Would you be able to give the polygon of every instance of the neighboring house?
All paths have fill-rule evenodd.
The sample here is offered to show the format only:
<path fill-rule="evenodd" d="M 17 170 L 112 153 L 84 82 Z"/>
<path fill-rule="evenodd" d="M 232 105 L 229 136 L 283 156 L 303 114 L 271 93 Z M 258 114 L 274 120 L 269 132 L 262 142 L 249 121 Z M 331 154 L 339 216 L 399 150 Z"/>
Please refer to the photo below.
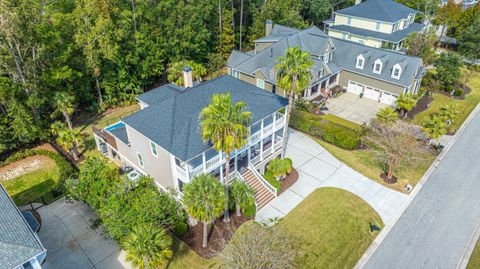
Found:
<path fill-rule="evenodd" d="M 473 6 L 479 2 L 479 0 L 455 0 L 453 1 L 457 4 L 462 4 L 462 8 L 465 9 Z M 449 0 L 441 0 L 440 5 L 445 5 L 447 4 Z"/>
<path fill-rule="evenodd" d="M 281 154 L 285 129 L 285 117 L 284 113 L 288 100 L 242 81 L 226 75 L 192 86 L 191 69 L 185 71 L 185 88 L 171 84 L 162 86 L 137 97 L 142 109 L 117 123 L 100 130 L 94 129 L 95 140 L 100 151 L 123 167 L 132 167 L 142 174 L 153 177 L 157 185 L 163 189 L 173 188 L 181 194 L 183 185 L 189 183 L 193 177 L 202 173 L 211 173 L 220 178 L 225 177 L 225 154 L 215 151 L 211 145 L 202 141 L 199 118 L 200 111 L 210 103 L 212 94 L 230 93 L 233 103 L 243 101 L 248 105 L 247 110 L 252 112 L 252 122 L 247 145 L 240 150 L 231 154 L 231 174 L 247 181 L 257 189 L 257 202 L 260 207 L 276 196 L 276 192 L 260 175 L 257 170 L 263 171 L 268 161 Z"/>
<path fill-rule="evenodd" d="M 283 56 L 287 47 L 299 46 L 303 50 L 309 52 L 314 63 L 311 72 L 312 78 L 308 87 L 304 92 L 304 98 L 309 99 L 315 98 L 323 92 L 339 85 L 351 92 L 389 105 L 394 106 L 397 97 L 403 93 L 417 93 L 424 73 L 423 64 L 421 59 L 390 50 L 371 47 L 350 41 L 330 37 L 315 26 L 304 30 L 295 29 L 279 25 L 275 25 L 271 31 L 271 22 L 267 20 L 267 36 L 255 41 L 255 50 L 245 53 L 233 50 L 227 62 L 230 75 L 255 85 L 268 91 L 285 96 L 285 92 L 276 85 L 276 74 L 274 68 L 279 56 Z"/>
<path fill-rule="evenodd" d="M 29 212 L 21 212 L 17 207 L 1 184 L 0 185 L 0 268 L 5 269 L 41 269 L 41 265 L 44 261 L 46 257 L 46 250 L 42 245 L 36 233 L 33 229 L 38 229 L 39 225 Z"/>
<path fill-rule="evenodd" d="M 336 11 L 333 18 L 324 22 L 329 35 L 333 37 L 344 39 L 378 48 L 386 48 L 396 50 L 401 49 L 404 41 L 409 34 L 422 31 L 426 25 L 414 22 L 417 11 L 391 0 L 369 0 L 362 2 L 357 0 L 355 5 L 347 8 Z"/>

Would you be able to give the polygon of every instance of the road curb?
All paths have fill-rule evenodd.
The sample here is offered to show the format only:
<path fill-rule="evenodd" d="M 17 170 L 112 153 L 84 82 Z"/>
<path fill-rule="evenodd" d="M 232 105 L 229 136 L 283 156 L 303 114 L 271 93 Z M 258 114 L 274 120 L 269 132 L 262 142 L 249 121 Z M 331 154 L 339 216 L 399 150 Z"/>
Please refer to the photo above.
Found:
<path fill-rule="evenodd" d="M 464 250 L 461 258 L 458 263 L 456 267 L 456 269 L 463 269 L 467 267 L 468 263 L 476 245 L 476 243 L 480 237 L 480 223 L 479 221 L 475 227 L 475 228 L 474 232 L 470 238 Z"/>
<path fill-rule="evenodd" d="M 409 195 L 408 198 L 400 208 L 400 209 L 395 216 L 390 222 L 385 224 L 385 226 L 356 264 L 355 263 L 354 269 L 359 269 L 363 268 L 379 246 L 395 225 L 418 193 L 438 166 L 440 162 L 452 147 L 466 128 L 470 123 L 475 115 L 480 111 L 480 104 L 478 104 L 472 111 L 459 129 L 455 134 L 452 139 L 444 149 L 433 162 Z M 475 232 L 465 249 L 461 259 L 458 264 L 457 269 L 464 268 L 464 267 L 458 267 L 465 262 L 465 258 L 467 258 L 465 265 L 465 267 L 472 252 L 476 242 L 476 240 L 471 239 L 476 236 L 477 240 L 480 235 L 480 222 L 476 227 Z M 474 241 L 473 245 L 470 241 Z"/>

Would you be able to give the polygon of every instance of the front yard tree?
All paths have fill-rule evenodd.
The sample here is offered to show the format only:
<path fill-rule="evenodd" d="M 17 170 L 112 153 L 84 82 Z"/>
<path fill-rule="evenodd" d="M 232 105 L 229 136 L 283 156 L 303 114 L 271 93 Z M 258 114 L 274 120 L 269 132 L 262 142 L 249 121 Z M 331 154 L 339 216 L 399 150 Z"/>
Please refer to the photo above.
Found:
<path fill-rule="evenodd" d="M 393 182 L 393 173 L 398 169 L 406 165 L 412 165 L 417 161 L 421 160 L 422 153 L 424 153 L 426 149 L 425 145 L 419 141 L 415 135 L 415 131 L 413 126 L 403 121 L 397 121 L 392 125 L 375 124 L 364 137 L 365 143 L 368 147 L 368 150 L 373 152 L 376 156 L 379 162 L 385 165 L 386 169 L 386 176 L 389 182 Z"/>
<path fill-rule="evenodd" d="M 415 96 L 414 96 L 410 93 L 403 93 L 397 98 L 396 102 L 397 108 L 400 109 L 401 113 L 401 114 L 403 117 L 407 117 L 407 112 L 414 108 L 417 102 L 417 100 Z"/>
<path fill-rule="evenodd" d="M 387 125 L 391 125 L 397 121 L 398 119 L 398 114 L 395 110 L 390 107 L 384 107 L 379 110 L 376 115 L 376 121 L 381 124 Z"/>
<path fill-rule="evenodd" d="M 199 221 L 203 222 L 203 241 L 202 246 L 207 248 L 208 225 L 221 215 L 227 201 L 223 186 L 219 182 L 212 174 L 202 174 L 192 180 L 191 183 L 185 185 L 183 191 L 184 194 L 183 201 L 187 211 L 191 216 Z"/>
<path fill-rule="evenodd" d="M 405 45 L 407 49 L 407 54 L 412 56 L 421 57 L 425 65 L 430 64 L 433 60 L 435 56 L 434 45 L 437 40 L 437 36 L 433 30 L 428 30 L 430 31 L 426 31 L 415 33 L 410 34 L 405 41 Z"/>
<path fill-rule="evenodd" d="M 73 128 L 71 120 L 71 115 L 73 114 L 74 110 L 74 96 L 66 92 L 58 92 L 53 96 L 53 101 L 55 109 L 53 115 L 60 113 L 62 114 L 69 129 L 72 130 Z"/>
<path fill-rule="evenodd" d="M 451 92 L 453 91 L 455 86 L 459 80 L 461 76 L 461 71 L 460 69 L 462 65 L 462 59 L 456 54 L 452 52 L 448 52 L 446 53 L 442 53 L 439 58 L 435 61 L 436 73 L 435 77 L 440 81 L 441 81 L 446 91 Z"/>
<path fill-rule="evenodd" d="M 164 266 L 173 255 L 173 252 L 171 248 L 172 244 L 172 239 L 168 233 L 163 228 L 150 224 L 141 224 L 140 226 L 134 227 L 131 234 L 126 239 L 123 245 L 124 248 L 127 252 L 126 260 L 132 262 L 133 265 L 141 269 L 158 268 Z"/>
<path fill-rule="evenodd" d="M 231 198 L 235 205 L 236 213 L 237 216 L 241 216 L 241 209 L 243 209 L 251 203 L 254 198 L 254 190 L 248 186 L 245 182 L 242 182 L 237 179 L 232 182 L 232 183 L 230 187 L 230 194 Z"/>
<path fill-rule="evenodd" d="M 287 126 L 291 115 L 295 94 L 300 95 L 303 90 L 305 90 L 309 83 L 311 76 L 310 69 L 313 63 L 308 52 L 303 51 L 298 47 L 290 47 L 286 49 L 285 56 L 280 56 L 278 59 L 278 63 L 275 67 L 278 82 L 279 86 L 287 92 L 288 98 L 288 104 L 286 116 Z M 287 133 L 287 127 L 284 127 L 283 151 L 285 151 L 287 139 L 286 135 Z"/>
<path fill-rule="evenodd" d="M 448 103 L 446 104 L 440 108 L 440 117 L 446 122 L 449 127 L 455 122 L 460 112 L 458 105 L 454 103 Z"/>
<path fill-rule="evenodd" d="M 241 149 L 247 142 L 248 137 L 250 133 L 248 127 L 252 117 L 252 112 L 246 111 L 247 105 L 242 101 L 232 104 L 230 93 L 212 95 L 211 103 L 200 112 L 200 117 L 202 137 L 205 143 L 212 143 L 214 149 L 219 152 L 224 152 L 226 161 L 225 168 L 226 173 L 223 177 L 223 182 L 225 189 L 225 197 L 226 195 L 224 218 L 225 223 L 229 221 L 229 214 L 228 203 L 230 171 L 230 156 L 231 152 Z"/>
<path fill-rule="evenodd" d="M 432 115 L 425 120 L 422 125 L 422 130 L 427 138 L 429 138 L 429 144 L 431 144 L 431 139 L 436 140 L 440 138 L 442 136 L 446 134 L 447 128 L 447 127 L 444 120 L 443 120 L 441 116 L 437 115 Z"/>
<path fill-rule="evenodd" d="M 221 256 L 221 261 L 224 268 L 237 268 L 260 269 L 266 268 L 273 269 L 288 269 L 299 268 L 297 263 L 298 253 L 291 238 L 287 237 L 278 226 L 268 227 L 264 227 L 256 223 L 245 223 L 243 229 L 239 229 L 225 248 Z"/>
<path fill-rule="evenodd" d="M 290 173 L 292 169 L 292 163 L 291 159 L 287 158 L 282 159 L 278 158 L 271 160 L 268 166 L 268 170 L 278 179 L 283 179 L 287 176 L 286 175 Z"/>

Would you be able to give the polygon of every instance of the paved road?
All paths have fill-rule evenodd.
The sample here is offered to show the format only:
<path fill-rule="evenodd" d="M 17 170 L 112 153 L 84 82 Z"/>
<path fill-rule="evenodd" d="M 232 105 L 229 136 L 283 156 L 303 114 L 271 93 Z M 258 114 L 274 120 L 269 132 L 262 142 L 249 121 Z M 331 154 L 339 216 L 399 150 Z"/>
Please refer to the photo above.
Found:
<path fill-rule="evenodd" d="M 383 241 L 363 268 L 376 268 L 380 269 L 397 268 L 401 269 L 432 268 L 455 268 L 461 258 L 468 241 L 473 233 L 476 225 L 480 220 L 480 113 L 477 113 L 436 169 Z"/>

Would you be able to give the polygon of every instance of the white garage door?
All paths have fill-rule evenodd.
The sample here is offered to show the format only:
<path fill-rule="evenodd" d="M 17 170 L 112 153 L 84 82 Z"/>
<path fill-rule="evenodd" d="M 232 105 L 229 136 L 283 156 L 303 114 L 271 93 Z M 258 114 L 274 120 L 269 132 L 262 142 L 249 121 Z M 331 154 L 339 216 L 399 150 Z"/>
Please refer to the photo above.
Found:
<path fill-rule="evenodd" d="M 350 81 L 348 83 L 347 91 L 355 94 L 360 95 L 363 91 L 363 85 Z"/>
<path fill-rule="evenodd" d="M 396 106 L 396 102 L 397 96 L 386 92 L 383 92 L 381 97 L 380 102 L 391 106 Z"/>
<path fill-rule="evenodd" d="M 381 92 L 380 90 L 372 88 L 367 86 L 365 89 L 364 93 L 364 97 L 370 99 L 377 101 L 379 100 Z"/>

